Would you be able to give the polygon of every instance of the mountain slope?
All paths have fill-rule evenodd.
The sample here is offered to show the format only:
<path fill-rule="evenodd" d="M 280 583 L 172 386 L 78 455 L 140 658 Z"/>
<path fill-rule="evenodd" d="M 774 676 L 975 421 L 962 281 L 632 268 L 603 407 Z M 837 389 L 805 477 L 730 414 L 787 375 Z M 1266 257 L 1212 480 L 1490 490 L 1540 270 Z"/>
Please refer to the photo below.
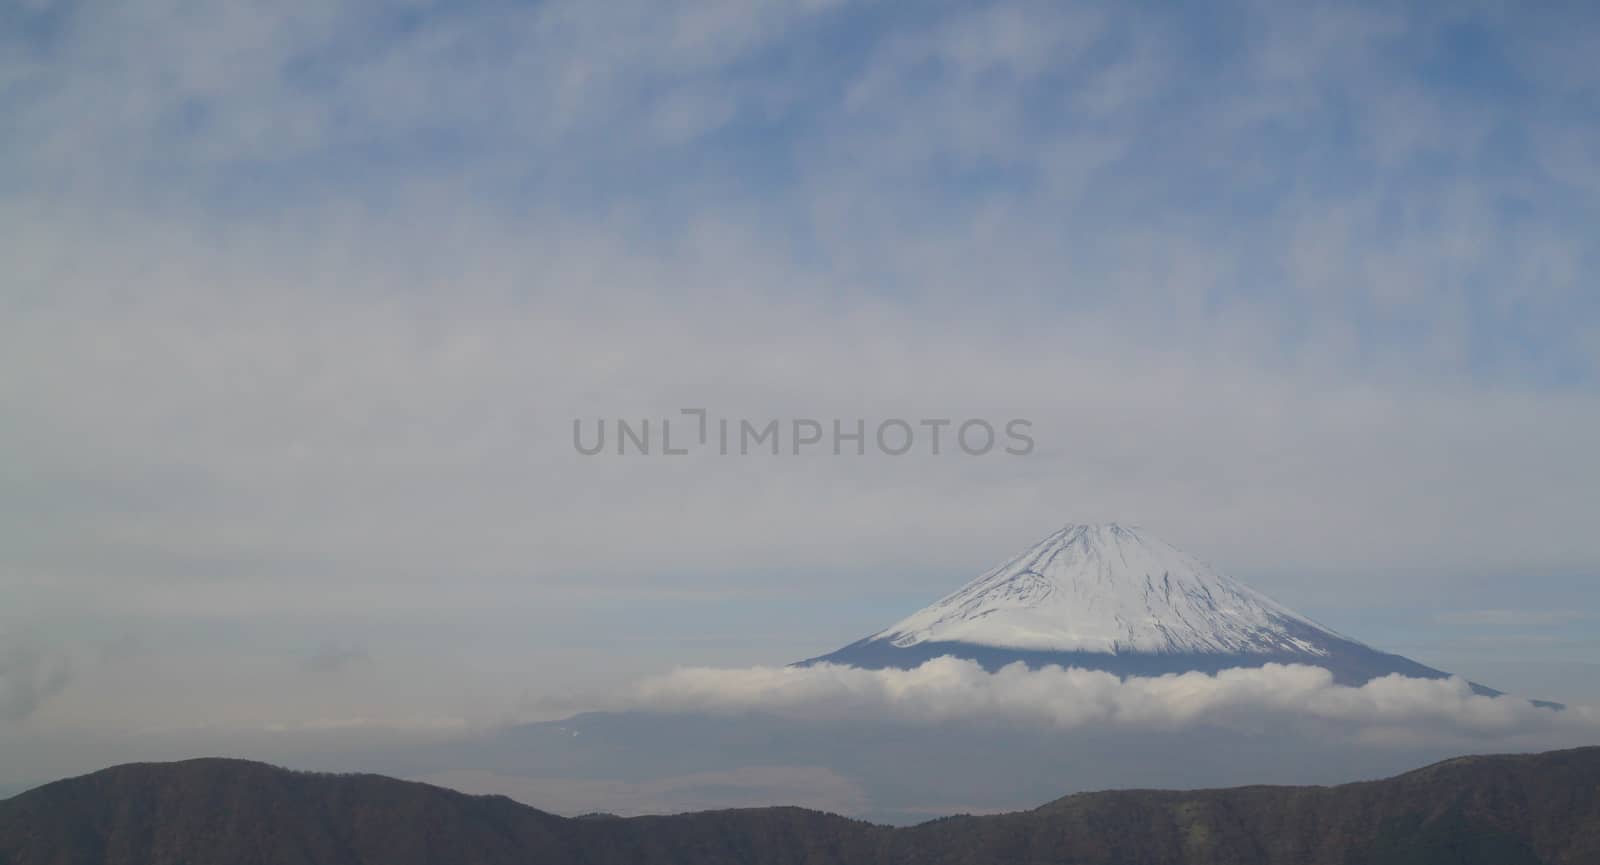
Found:
<path fill-rule="evenodd" d="M 1136 527 L 1105 524 L 1069 525 L 948 596 L 881 631 L 831 653 L 802 661 L 801 665 L 825 662 L 869 668 L 911 668 L 942 654 L 971 659 L 992 670 L 1020 660 L 1034 667 L 1051 664 L 1103 670 L 1121 675 L 1154 675 L 1293 662 L 1329 668 L 1339 683 L 1357 685 L 1391 673 L 1423 678 L 1445 678 L 1448 674 L 1406 658 L 1373 649 L 1293 611 Z M 1474 685 L 1481 693 L 1500 693 Z"/>
<path fill-rule="evenodd" d="M 1600 747 L 1536 755 L 1460 758 L 1383 781 L 1331 787 L 1247 788 L 1188 792 L 1130 791 L 1074 795 L 1025 813 L 951 818 L 897 830 L 791 807 L 632 818 L 559 818 L 499 797 L 478 797 L 372 775 L 299 774 L 257 763 L 215 759 L 123 766 L 47 785 L 0 803 L 0 863 L 11 865 L 173 865 L 184 863 L 343 865 L 430 863 L 642 865 L 763 863 L 927 863 L 949 865 L 1054 862 L 1161 865 L 1386 865 L 1579 865 L 1600 861 Z"/>

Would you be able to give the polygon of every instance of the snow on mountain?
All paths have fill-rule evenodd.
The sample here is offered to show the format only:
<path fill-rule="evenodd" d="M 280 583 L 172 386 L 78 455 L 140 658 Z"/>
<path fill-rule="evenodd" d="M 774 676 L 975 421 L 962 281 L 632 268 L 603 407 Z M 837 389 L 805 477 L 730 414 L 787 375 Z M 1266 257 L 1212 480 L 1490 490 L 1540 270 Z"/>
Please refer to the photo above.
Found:
<path fill-rule="evenodd" d="M 1134 526 L 1108 525 L 1069 525 L 950 595 L 871 637 L 902 648 L 926 642 L 954 641 L 997 647 L 1050 651 L 1178 653 L 1258 653 L 1298 652 L 1320 656 L 1328 653 L 1315 642 L 1298 635 L 1308 631 L 1338 635 L 1216 571 L 1203 562 Z"/>
<path fill-rule="evenodd" d="M 1020 661 L 1034 668 L 1050 664 L 1144 676 L 1262 666 L 1268 663 L 1305 664 L 1328 668 L 1340 684 L 1358 685 L 1389 674 L 1440 679 L 1450 674 L 1350 639 L 1291 610 L 1134 526 L 1068 525 L 963 588 L 883 630 L 833 652 L 799 662 L 800 666 L 824 662 L 868 668 L 913 668 L 934 657 L 951 656 L 973 660 L 992 670 Z M 1500 692 L 1474 684 L 1479 693 L 1495 695 Z"/>

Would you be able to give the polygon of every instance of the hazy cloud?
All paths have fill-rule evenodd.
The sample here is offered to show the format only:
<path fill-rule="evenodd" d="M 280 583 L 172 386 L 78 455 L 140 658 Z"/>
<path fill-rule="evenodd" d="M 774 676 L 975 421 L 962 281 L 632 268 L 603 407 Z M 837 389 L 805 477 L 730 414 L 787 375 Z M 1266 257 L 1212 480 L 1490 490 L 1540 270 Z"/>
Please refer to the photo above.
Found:
<path fill-rule="evenodd" d="M 70 665 L 64 657 L 49 653 L 10 637 L 0 630 L 0 721 L 20 721 L 32 715 L 42 702 L 64 688 L 71 678 Z"/>
<path fill-rule="evenodd" d="M 340 671 L 354 664 L 370 662 L 370 657 L 365 649 L 357 645 L 328 641 L 321 644 L 301 661 L 301 668 L 309 672 L 327 673 Z"/>

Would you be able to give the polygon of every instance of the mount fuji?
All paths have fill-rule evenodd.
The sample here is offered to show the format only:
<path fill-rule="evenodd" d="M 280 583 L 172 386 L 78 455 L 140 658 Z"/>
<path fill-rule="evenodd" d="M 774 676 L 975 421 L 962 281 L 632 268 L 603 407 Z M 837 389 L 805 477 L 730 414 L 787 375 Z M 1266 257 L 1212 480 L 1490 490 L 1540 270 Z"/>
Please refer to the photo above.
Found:
<path fill-rule="evenodd" d="M 881 631 L 831 653 L 799 662 L 799 666 L 828 663 L 874 669 L 913 668 L 936 657 L 951 656 L 974 661 L 992 671 L 1020 660 L 1031 667 L 1056 665 L 1143 676 L 1261 666 L 1270 663 L 1311 665 L 1328 669 L 1339 684 L 1356 685 L 1393 673 L 1415 678 L 1449 678 L 1449 674 L 1398 655 L 1379 651 L 1293 611 L 1137 527 L 1112 524 L 1066 526 L 948 596 Z M 1473 683 L 1479 694 L 1498 696 L 1501 692 Z"/>
<path fill-rule="evenodd" d="M 734 668 L 694 667 L 650 681 L 610 708 L 489 730 L 423 747 L 401 741 L 369 757 L 373 765 L 413 767 L 407 773 L 475 793 L 507 793 L 539 804 L 569 802 L 572 812 L 642 813 L 783 803 L 843 812 L 875 821 L 910 825 L 943 814 L 1020 810 L 1063 792 L 1132 787 L 1215 787 L 1303 782 L 1340 784 L 1460 755 L 1463 735 L 1529 735 L 1552 747 L 1587 743 L 1592 727 L 1478 726 L 1478 704 L 1465 728 L 1456 715 L 1461 689 L 1398 687 L 1394 693 L 1419 696 L 1398 714 L 1382 693 L 1347 714 L 1309 723 L 1233 688 L 1195 681 L 1160 690 L 1186 705 L 1195 697 L 1214 693 L 1225 707 L 1264 706 L 1263 724 L 1238 723 L 1238 714 L 1205 714 L 1171 727 L 1122 716 L 1114 689 L 1078 692 L 1082 700 L 1111 700 L 1080 715 L 1069 710 L 1073 697 L 1045 690 L 1073 676 L 980 677 L 965 664 L 955 677 L 878 675 L 772 668 L 764 664 Z M 994 670 L 1019 661 L 1036 668 L 1052 664 L 1144 677 L 1281 663 L 1324 667 L 1342 684 L 1355 685 L 1390 674 L 1438 680 L 1447 673 L 1365 645 L 1253 591 L 1138 528 L 1114 525 L 1066 526 L 939 602 L 838 651 L 808 661 L 877 669 L 910 668 L 949 654 Z M 1422 735 L 1371 740 L 1361 732 L 1393 724 Z M 1016 706 L 1048 704 L 1043 714 L 1017 713 Z"/>

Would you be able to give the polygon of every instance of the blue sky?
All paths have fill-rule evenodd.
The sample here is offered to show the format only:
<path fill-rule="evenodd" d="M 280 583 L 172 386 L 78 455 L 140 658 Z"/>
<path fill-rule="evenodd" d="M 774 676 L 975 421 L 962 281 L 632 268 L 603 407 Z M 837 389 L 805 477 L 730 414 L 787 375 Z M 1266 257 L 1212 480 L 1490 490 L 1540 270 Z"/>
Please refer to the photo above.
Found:
<path fill-rule="evenodd" d="M 62 752 L 73 730 L 106 739 L 194 722 L 451 719 L 490 723 L 679 663 L 776 662 L 823 652 L 897 618 L 1069 520 L 1131 520 L 1342 631 L 1512 689 L 1524 680 L 1552 698 L 1600 697 L 1591 639 L 1600 566 L 1594 490 L 1600 487 L 1600 242 L 1600 22 L 1585 4 L 900 4 L 766 1 L 746 4 L 612 3 L 19 3 L 0 9 L 0 226 L 8 267 L 0 286 L 0 609 L 7 700 L 0 737 Z M 1025 459 L 584 460 L 570 451 L 572 417 L 664 417 L 687 405 L 756 417 L 1030 417 L 1040 446 Z"/>

